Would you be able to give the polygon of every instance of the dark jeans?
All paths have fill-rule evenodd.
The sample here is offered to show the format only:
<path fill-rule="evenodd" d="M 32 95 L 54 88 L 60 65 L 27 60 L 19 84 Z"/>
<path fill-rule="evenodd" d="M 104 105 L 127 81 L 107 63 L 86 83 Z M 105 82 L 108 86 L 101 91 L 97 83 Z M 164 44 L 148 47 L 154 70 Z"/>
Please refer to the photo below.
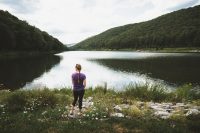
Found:
<path fill-rule="evenodd" d="M 85 92 L 85 90 L 75 91 L 73 90 L 73 96 L 74 96 L 74 99 L 72 105 L 75 106 L 76 102 L 77 102 L 77 99 L 79 103 L 79 109 L 82 109 L 82 100 L 83 100 L 84 92 Z M 79 100 L 78 99 L 79 99 Z"/>

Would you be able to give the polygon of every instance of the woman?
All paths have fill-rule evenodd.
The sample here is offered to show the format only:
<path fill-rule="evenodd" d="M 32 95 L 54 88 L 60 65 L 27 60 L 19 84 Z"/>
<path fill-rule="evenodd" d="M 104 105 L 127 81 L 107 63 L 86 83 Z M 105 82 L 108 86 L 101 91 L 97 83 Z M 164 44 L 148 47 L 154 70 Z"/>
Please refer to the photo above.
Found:
<path fill-rule="evenodd" d="M 77 99 L 79 103 L 79 114 L 83 113 L 81 112 L 82 106 L 82 102 L 85 90 L 86 84 L 86 78 L 85 74 L 84 74 L 80 72 L 81 70 L 81 66 L 80 64 L 76 64 L 75 68 L 76 72 L 72 74 L 72 79 L 73 89 L 73 93 L 74 99 L 72 103 L 72 108 L 70 112 L 71 115 L 73 115 L 75 104 L 76 106 Z"/>

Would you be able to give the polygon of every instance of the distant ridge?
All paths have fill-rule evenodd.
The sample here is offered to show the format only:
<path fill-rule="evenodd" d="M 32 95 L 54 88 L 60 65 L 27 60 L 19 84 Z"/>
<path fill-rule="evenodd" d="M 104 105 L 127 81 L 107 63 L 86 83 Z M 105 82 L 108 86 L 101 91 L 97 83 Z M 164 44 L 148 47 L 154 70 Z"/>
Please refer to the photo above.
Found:
<path fill-rule="evenodd" d="M 200 47 L 200 6 L 196 6 L 191 8 L 179 10 L 159 17 L 155 19 L 149 21 L 138 23 L 125 25 L 123 26 L 112 28 L 104 32 L 89 38 L 75 45 L 72 49 L 78 50 L 82 49 L 83 50 L 90 50 L 113 49 L 117 50 L 120 49 L 132 49 L 153 48 L 160 49 L 165 48 L 196 47 Z"/>

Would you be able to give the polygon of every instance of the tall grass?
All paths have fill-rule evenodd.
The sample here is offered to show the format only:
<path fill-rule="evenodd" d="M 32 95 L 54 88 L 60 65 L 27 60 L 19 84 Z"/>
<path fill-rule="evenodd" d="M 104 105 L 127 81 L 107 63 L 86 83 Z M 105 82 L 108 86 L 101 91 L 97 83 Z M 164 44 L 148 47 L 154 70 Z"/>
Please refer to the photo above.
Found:
<path fill-rule="evenodd" d="M 125 86 L 125 91 L 122 91 L 121 93 L 122 95 L 127 97 L 136 99 L 144 101 L 152 101 L 150 100 L 158 102 L 163 101 L 167 99 L 169 95 L 169 92 L 168 94 L 166 89 L 165 89 L 160 85 L 151 85 L 148 83 L 147 83 L 143 85 L 133 84 L 131 84 L 126 87 Z"/>
<path fill-rule="evenodd" d="M 196 100 L 200 99 L 200 86 L 193 87 L 192 84 L 186 84 L 182 86 L 177 88 L 174 93 L 175 97 L 177 101 L 183 101 L 181 102 L 187 101 Z"/>
<path fill-rule="evenodd" d="M 200 87 L 198 86 L 195 87 L 190 84 L 186 84 L 182 86 L 179 86 L 177 89 L 173 90 L 170 91 L 163 87 L 164 86 L 153 84 L 155 85 L 149 85 L 151 84 L 147 83 L 143 85 L 133 84 L 131 84 L 126 87 L 125 86 L 125 90 L 119 93 L 124 97 L 127 97 L 133 99 L 145 101 L 149 101 L 160 102 L 164 101 L 177 102 L 187 102 L 200 99 Z"/>

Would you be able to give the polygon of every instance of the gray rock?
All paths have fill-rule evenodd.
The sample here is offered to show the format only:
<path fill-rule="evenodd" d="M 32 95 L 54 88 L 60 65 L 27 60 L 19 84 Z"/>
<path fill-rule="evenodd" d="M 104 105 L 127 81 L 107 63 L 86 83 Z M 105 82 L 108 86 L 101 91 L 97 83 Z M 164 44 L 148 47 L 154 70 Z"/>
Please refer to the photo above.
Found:
<path fill-rule="evenodd" d="M 163 119 L 165 119 L 169 118 L 171 114 L 169 112 L 165 111 L 157 111 L 153 113 L 155 114 L 154 115 Z"/>
<path fill-rule="evenodd" d="M 176 103 L 176 106 L 181 107 L 185 107 L 184 103 Z"/>
<path fill-rule="evenodd" d="M 189 110 L 186 114 L 186 116 L 194 115 L 198 115 L 200 112 L 199 110 L 195 109 L 189 109 Z"/>
<path fill-rule="evenodd" d="M 121 112 L 122 110 L 122 108 L 118 105 L 117 104 L 114 108 L 115 111 L 117 112 Z"/>
<path fill-rule="evenodd" d="M 85 100 L 88 102 L 92 102 L 93 97 L 89 97 Z"/>
<path fill-rule="evenodd" d="M 126 104 L 122 104 L 119 106 L 123 109 L 127 109 L 130 108 L 130 105 Z"/>

